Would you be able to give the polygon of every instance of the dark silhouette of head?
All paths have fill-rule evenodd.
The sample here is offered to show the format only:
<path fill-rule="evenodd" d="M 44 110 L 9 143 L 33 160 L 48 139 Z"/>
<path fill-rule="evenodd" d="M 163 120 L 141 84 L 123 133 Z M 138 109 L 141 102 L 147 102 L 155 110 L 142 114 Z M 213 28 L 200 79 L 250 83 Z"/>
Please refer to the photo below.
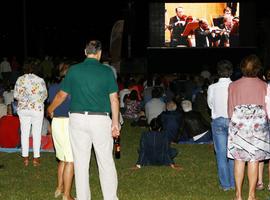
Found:
<path fill-rule="evenodd" d="M 150 123 L 150 130 L 155 131 L 159 131 L 160 130 L 162 125 L 161 126 L 161 122 L 160 118 L 153 118 Z"/>

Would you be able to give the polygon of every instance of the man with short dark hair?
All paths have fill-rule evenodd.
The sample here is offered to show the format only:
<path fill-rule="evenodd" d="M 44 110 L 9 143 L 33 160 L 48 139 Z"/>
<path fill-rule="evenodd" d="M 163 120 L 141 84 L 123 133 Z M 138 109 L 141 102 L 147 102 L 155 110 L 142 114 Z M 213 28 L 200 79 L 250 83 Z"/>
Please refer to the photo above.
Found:
<path fill-rule="evenodd" d="M 149 127 L 149 131 L 145 132 L 142 133 L 140 140 L 140 146 L 138 151 L 139 155 L 136 165 L 135 169 L 138 169 L 144 166 L 158 165 L 157 166 L 165 165 L 169 166 L 174 169 L 181 170 L 180 166 L 176 165 L 173 159 L 177 156 L 178 152 L 175 148 L 170 147 L 170 143 L 168 141 L 166 134 L 162 131 L 161 130 L 162 125 L 160 120 L 159 118 L 155 118 L 151 120 Z"/>
<path fill-rule="evenodd" d="M 175 16 L 170 18 L 168 29 L 171 31 L 171 40 L 170 44 L 172 47 L 176 47 L 179 45 L 187 45 L 187 37 L 181 35 L 183 32 L 185 27 L 185 23 L 186 17 L 184 14 L 183 7 L 178 7 L 176 8 L 175 9 L 176 14 Z"/>
<path fill-rule="evenodd" d="M 212 43 L 211 42 L 212 37 L 207 20 L 203 19 L 199 20 L 199 27 L 195 29 L 195 39 L 196 47 L 211 47 Z"/>
<path fill-rule="evenodd" d="M 65 99 L 69 95 L 71 95 L 70 117 L 69 123 L 70 139 L 74 160 L 76 191 L 78 200 L 90 200 L 89 175 L 89 165 L 91 154 L 92 144 L 94 147 L 97 161 L 102 192 L 104 200 L 117 200 L 117 175 L 112 153 L 113 145 L 113 137 L 117 137 L 120 135 L 119 114 L 118 87 L 112 70 L 99 62 L 101 55 L 101 43 L 95 39 L 86 44 L 85 53 L 86 59 L 82 62 L 70 68 L 61 85 L 61 89 L 57 94 L 52 103 L 48 109 L 48 114 L 53 116 L 53 112 Z M 110 111 L 112 115 L 112 120 L 109 115 Z"/>
<path fill-rule="evenodd" d="M 227 148 L 228 132 L 228 128 L 229 122 L 227 109 L 228 97 L 228 87 L 231 82 L 230 77 L 231 76 L 233 67 L 231 62 L 227 60 L 222 60 L 217 63 L 217 71 L 220 78 L 219 78 L 218 82 L 213 84 L 209 86 L 208 91 L 208 97 L 207 99 L 209 108 L 211 109 L 212 117 L 212 130 L 213 140 L 216 156 L 218 171 L 219 181 L 221 186 L 224 191 L 232 189 L 235 187 L 234 176 L 234 161 L 227 158 Z"/>

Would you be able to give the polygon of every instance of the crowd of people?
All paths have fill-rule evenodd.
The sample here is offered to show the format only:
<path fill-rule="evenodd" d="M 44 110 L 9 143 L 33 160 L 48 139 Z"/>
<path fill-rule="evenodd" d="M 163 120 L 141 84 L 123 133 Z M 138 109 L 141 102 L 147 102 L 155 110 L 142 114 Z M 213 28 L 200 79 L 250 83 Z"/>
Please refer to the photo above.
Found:
<path fill-rule="evenodd" d="M 262 73 L 262 64 L 257 56 L 251 55 L 243 59 L 240 65 L 241 73 L 240 77 L 230 61 L 222 60 L 217 63 L 216 74 L 209 70 L 205 70 L 198 74 L 169 74 L 165 75 L 153 74 L 145 76 L 126 74 L 116 76 L 110 65 L 102 64 L 102 47 L 100 41 L 94 40 L 88 42 L 85 48 L 86 59 L 82 62 L 76 62 L 65 59 L 55 63 L 47 57 L 42 61 L 35 59 L 26 60 L 21 68 L 18 64 L 15 74 L 11 71 L 8 75 L 4 70 L 2 75 L 3 79 L 1 86 L 0 109 L 1 113 L 0 124 L 0 147 L 21 147 L 24 167 L 30 164 L 29 148 L 33 146 L 33 156 L 32 163 L 35 167 L 40 165 L 40 149 L 42 145 L 42 135 L 49 135 L 53 143 L 47 145 L 54 149 L 58 160 L 57 177 L 57 185 L 55 191 L 55 197 L 63 196 L 63 200 L 74 200 L 70 193 L 75 173 L 76 196 L 80 200 L 90 199 L 89 174 L 89 165 L 92 145 L 96 154 L 102 191 L 104 199 L 118 199 L 117 194 L 118 180 L 112 152 L 113 148 L 113 138 L 120 137 L 121 123 L 121 118 L 132 126 L 140 126 L 145 128 L 138 145 L 138 159 L 133 169 L 138 169 L 151 165 L 164 165 L 180 171 L 182 167 L 175 163 L 174 159 L 178 154 L 177 150 L 170 146 L 183 142 L 198 143 L 213 142 L 217 165 L 219 183 L 222 191 L 235 190 L 235 200 L 242 200 L 242 187 L 245 171 L 245 166 L 247 162 L 249 186 L 249 200 L 256 200 L 256 189 L 263 189 L 263 165 L 270 157 L 270 149 L 268 116 L 270 116 L 270 96 L 269 75 Z M 12 82 L 12 74 L 18 76 Z M 4 59 L 5 66 L 8 61 Z"/>

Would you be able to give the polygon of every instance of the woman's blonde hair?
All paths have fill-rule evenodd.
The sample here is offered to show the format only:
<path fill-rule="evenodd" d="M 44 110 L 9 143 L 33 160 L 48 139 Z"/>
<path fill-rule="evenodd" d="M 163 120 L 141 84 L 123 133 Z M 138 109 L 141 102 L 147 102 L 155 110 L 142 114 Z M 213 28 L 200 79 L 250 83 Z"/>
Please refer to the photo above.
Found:
<path fill-rule="evenodd" d="M 261 69 L 262 65 L 260 59 L 255 55 L 248 55 L 250 56 L 245 57 L 242 61 L 240 65 L 241 70 L 243 74 L 243 76 L 250 77 L 257 77 Z"/>

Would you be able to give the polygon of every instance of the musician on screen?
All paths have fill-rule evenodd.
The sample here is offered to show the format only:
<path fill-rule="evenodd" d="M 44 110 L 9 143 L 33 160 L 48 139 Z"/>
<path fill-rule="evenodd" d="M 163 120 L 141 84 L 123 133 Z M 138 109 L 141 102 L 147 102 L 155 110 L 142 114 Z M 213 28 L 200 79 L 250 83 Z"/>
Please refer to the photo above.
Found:
<path fill-rule="evenodd" d="M 220 27 L 222 30 L 220 34 L 220 42 L 219 46 L 222 47 L 230 47 L 230 34 L 232 27 L 233 24 L 232 19 L 234 19 L 230 16 L 224 16 L 223 20 L 223 24 L 220 25 Z"/>
<path fill-rule="evenodd" d="M 234 17 L 232 20 L 232 27 L 230 33 L 230 47 L 238 47 L 239 45 L 239 17 Z"/>
<path fill-rule="evenodd" d="M 233 15 L 232 10 L 232 8 L 228 7 L 227 6 L 224 10 L 224 14 L 222 17 L 222 21 L 219 25 L 218 23 L 218 30 L 217 31 L 219 39 L 218 43 L 218 47 L 235 47 L 239 46 L 239 17 L 234 17 L 235 13 L 235 11 Z"/>
<path fill-rule="evenodd" d="M 175 16 L 170 18 L 168 30 L 169 29 L 171 33 L 171 41 L 170 43 L 171 47 L 176 47 L 180 45 L 187 46 L 187 37 L 185 36 L 181 36 L 184 30 L 186 18 L 187 16 L 182 13 L 184 13 L 183 8 L 184 7 L 177 7 L 175 10 L 176 14 Z"/>
<path fill-rule="evenodd" d="M 218 37 L 216 35 L 209 27 L 207 20 L 203 19 L 199 20 L 199 27 L 194 31 L 195 33 L 195 39 L 196 47 L 211 47 L 216 46 L 216 41 L 217 43 Z"/>

